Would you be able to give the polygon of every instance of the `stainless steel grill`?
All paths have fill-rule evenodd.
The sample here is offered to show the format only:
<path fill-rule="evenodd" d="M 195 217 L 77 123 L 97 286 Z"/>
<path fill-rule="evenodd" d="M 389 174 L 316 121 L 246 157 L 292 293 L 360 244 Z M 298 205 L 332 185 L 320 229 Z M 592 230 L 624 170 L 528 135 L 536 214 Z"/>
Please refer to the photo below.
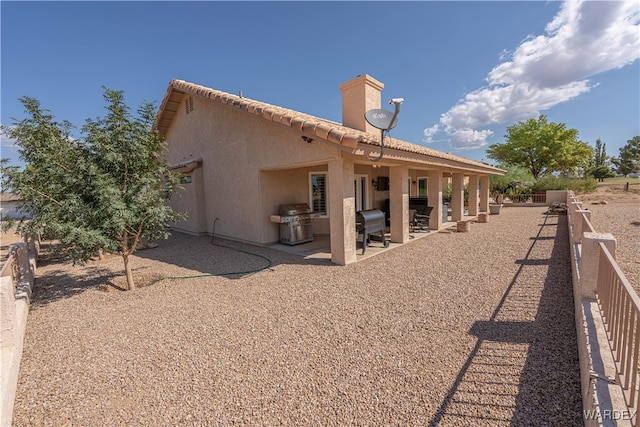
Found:
<path fill-rule="evenodd" d="M 314 215 L 307 203 L 296 203 L 292 204 L 286 204 L 280 205 L 278 210 L 280 227 L 280 241 L 282 244 L 293 245 L 309 242 L 313 240 L 312 225 L 312 219 Z"/>

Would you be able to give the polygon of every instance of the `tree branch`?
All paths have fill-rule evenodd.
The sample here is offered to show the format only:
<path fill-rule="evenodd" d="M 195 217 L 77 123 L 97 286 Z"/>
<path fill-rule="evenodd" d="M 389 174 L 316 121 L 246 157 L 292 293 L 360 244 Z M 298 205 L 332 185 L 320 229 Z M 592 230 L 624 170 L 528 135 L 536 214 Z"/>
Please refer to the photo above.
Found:
<path fill-rule="evenodd" d="M 24 186 L 29 189 L 38 194 L 47 198 L 60 207 L 63 207 L 63 204 L 49 195 L 46 194 L 30 186 L 26 185 Z"/>

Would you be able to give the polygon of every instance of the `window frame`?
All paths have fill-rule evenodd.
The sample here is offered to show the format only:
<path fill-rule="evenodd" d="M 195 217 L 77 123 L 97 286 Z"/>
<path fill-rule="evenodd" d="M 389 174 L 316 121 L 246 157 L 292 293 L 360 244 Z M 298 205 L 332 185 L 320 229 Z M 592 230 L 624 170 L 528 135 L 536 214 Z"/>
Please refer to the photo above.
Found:
<path fill-rule="evenodd" d="M 309 205 L 311 209 L 314 209 L 313 184 L 313 180 L 314 176 L 324 176 L 324 202 L 325 212 L 324 214 L 314 211 L 319 214 L 319 218 L 329 218 L 329 204 L 328 177 L 328 173 L 325 171 L 310 171 L 308 175 L 308 193 Z"/>
<path fill-rule="evenodd" d="M 416 192 L 416 196 L 419 197 L 427 197 L 428 195 L 428 177 L 422 176 L 421 177 L 417 177 Z M 426 194 L 422 195 L 421 196 L 420 191 L 421 187 L 420 186 L 421 182 L 425 183 L 423 188 Z"/>

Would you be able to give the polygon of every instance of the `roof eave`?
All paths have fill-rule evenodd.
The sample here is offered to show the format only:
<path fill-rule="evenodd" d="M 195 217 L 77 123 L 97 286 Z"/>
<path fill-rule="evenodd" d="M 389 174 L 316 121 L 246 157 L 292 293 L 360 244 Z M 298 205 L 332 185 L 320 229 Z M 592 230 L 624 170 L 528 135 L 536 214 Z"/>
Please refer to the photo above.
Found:
<path fill-rule="evenodd" d="M 210 100 L 281 125 L 293 128 L 304 134 L 317 137 L 348 149 L 357 149 L 359 144 L 380 146 L 379 138 L 371 134 L 347 127 L 341 124 L 292 110 L 283 108 L 180 80 L 174 79 L 170 83 L 159 109 L 154 128 L 166 135 L 183 96 L 187 94 Z M 390 148 L 435 159 L 440 159 L 447 163 L 453 163 L 464 169 L 483 171 L 491 174 L 504 175 L 506 171 L 483 163 L 463 158 L 403 141 L 390 138 L 384 142 Z"/>

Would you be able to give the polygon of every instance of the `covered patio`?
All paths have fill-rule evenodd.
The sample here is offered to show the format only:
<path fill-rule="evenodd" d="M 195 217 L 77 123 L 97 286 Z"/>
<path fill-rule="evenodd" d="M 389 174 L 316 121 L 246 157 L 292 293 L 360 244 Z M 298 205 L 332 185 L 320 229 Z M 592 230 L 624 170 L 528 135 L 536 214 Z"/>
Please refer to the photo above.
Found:
<path fill-rule="evenodd" d="M 461 221 L 475 221 L 480 214 L 489 214 L 489 172 L 502 172 L 498 169 L 475 163 L 461 163 L 459 158 L 425 158 L 424 154 L 416 155 L 409 164 L 410 154 L 389 147 L 385 153 L 385 158 L 379 163 L 362 160 L 371 156 L 371 152 L 352 154 L 342 153 L 338 160 L 314 165 L 302 165 L 298 167 L 263 170 L 260 178 L 263 197 L 263 217 L 268 218 L 278 210 L 278 205 L 284 203 L 307 202 L 315 214 L 312 224 L 314 241 L 291 246 L 278 243 L 278 224 L 271 224 L 265 239 L 267 246 L 310 257 L 330 259 L 334 263 L 343 265 L 358 261 L 436 232 L 449 229 Z M 356 229 L 358 211 L 379 210 L 383 212 L 386 220 L 385 235 L 388 247 L 373 242 L 362 255 L 361 237 Z M 411 221 L 413 217 L 414 201 L 418 199 L 424 201 L 429 210 L 429 218 L 420 225 L 420 229 L 413 229 Z M 321 178 L 320 193 L 306 183 L 314 176 Z"/>
<path fill-rule="evenodd" d="M 450 214 L 448 222 L 442 222 L 440 230 L 418 229 L 409 231 L 409 235 L 408 240 L 404 243 L 391 242 L 389 228 L 387 227 L 385 231 L 385 237 L 389 242 L 387 246 L 378 241 L 371 241 L 364 252 L 362 249 L 360 235 L 356 246 L 356 262 L 364 260 L 422 239 L 432 237 L 439 233 L 452 233 L 457 232 L 457 221 L 450 221 Z M 329 236 L 325 235 L 314 236 L 313 241 L 291 246 L 280 243 L 275 243 L 267 247 L 280 251 L 300 256 L 304 259 L 313 260 L 322 260 L 331 261 L 331 240 Z M 468 221 L 472 223 L 476 221 L 477 216 L 468 216 L 466 210 L 461 221 Z"/>

